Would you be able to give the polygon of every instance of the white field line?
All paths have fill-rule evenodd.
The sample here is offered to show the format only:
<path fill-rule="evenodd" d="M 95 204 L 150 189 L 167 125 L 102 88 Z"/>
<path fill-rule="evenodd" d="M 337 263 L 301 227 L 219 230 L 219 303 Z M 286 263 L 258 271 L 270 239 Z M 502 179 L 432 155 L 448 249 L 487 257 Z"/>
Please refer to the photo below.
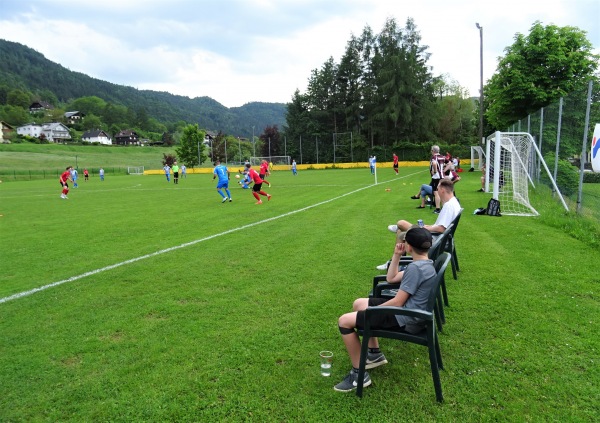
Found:
<path fill-rule="evenodd" d="M 399 180 L 412 175 L 405 175 L 401 177 L 396 177 L 386 181 L 382 181 L 376 184 L 365 186 L 349 192 L 312 205 L 256 222 L 245 225 L 199 239 L 131 259 L 91 271 L 26 291 L 11 295 L 0 299 L 0 304 L 28 296 L 66 283 L 75 281 L 90 276 L 107 271 L 129 264 L 150 258 L 184 248 L 225 235 L 293 215 L 340 199 L 345 197 L 376 186 Z"/>

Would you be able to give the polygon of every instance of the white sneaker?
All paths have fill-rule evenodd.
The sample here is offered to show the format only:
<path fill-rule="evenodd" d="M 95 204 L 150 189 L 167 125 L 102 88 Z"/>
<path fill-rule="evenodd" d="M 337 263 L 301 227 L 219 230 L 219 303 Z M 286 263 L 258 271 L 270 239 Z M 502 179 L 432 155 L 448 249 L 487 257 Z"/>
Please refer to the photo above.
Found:
<path fill-rule="evenodd" d="M 388 230 L 394 233 L 396 233 L 398 230 L 398 226 L 396 225 L 389 225 L 388 228 Z"/>
<path fill-rule="evenodd" d="M 228 199 L 228 197 L 224 197 L 222 200 L 222 203 L 226 202 Z"/>
<path fill-rule="evenodd" d="M 389 261 L 385 262 L 385 263 L 378 266 L 376 266 L 377 271 L 378 270 L 387 271 L 388 267 L 390 262 Z"/>

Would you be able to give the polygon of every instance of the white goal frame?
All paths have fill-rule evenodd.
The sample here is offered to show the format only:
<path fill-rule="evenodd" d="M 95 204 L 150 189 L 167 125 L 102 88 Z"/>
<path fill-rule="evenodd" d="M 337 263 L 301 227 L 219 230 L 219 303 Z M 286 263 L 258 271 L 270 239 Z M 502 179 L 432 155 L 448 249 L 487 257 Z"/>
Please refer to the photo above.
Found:
<path fill-rule="evenodd" d="M 535 216 L 540 215 L 531 204 L 529 200 L 529 185 L 535 189 L 531 175 L 535 175 L 538 168 L 538 163 L 542 164 L 557 194 L 566 210 L 568 208 L 532 136 L 528 133 L 516 132 L 506 133 L 496 132 L 488 137 L 486 141 L 486 152 L 487 152 L 485 189 L 489 192 L 489 186 L 493 183 L 493 198 L 500 200 L 501 213 L 505 215 L 526 216 Z"/>
<path fill-rule="evenodd" d="M 471 146 L 471 169 L 476 170 L 474 169 L 481 170 L 485 162 L 486 156 L 484 152 L 482 147 L 478 146 Z M 477 163 L 477 169 L 475 166 Z"/>
<path fill-rule="evenodd" d="M 265 156 L 263 157 L 250 157 L 249 161 L 251 165 L 256 166 L 260 165 L 263 160 L 265 160 L 269 163 L 273 163 L 273 165 L 286 165 L 291 166 L 291 156 Z"/>
<path fill-rule="evenodd" d="M 144 166 L 128 166 L 127 169 L 127 174 L 130 175 L 143 175 L 144 173 Z"/>

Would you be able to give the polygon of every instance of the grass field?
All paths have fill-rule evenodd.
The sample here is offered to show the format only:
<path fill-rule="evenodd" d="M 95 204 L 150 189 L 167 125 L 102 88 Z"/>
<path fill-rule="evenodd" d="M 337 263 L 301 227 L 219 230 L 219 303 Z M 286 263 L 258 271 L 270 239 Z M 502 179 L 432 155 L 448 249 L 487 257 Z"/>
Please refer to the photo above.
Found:
<path fill-rule="evenodd" d="M 425 168 L 404 168 L 398 178 L 388 169 L 380 171 L 376 186 L 367 169 L 306 171 L 295 177 L 284 171 L 271 176 L 273 200 L 257 207 L 249 191 L 232 185 L 233 202 L 221 204 L 210 175 L 190 175 L 176 186 L 159 176 L 121 176 L 83 182 L 62 201 L 56 179 L 0 184 L 0 422 L 109 421 L 435 421 L 595 421 L 600 413 L 599 326 L 600 309 L 597 235 L 579 230 L 590 225 L 562 212 L 557 203 L 532 196 L 540 218 L 474 216 L 472 210 L 486 205 L 490 195 L 477 192 L 480 174 L 464 172 L 456 190 L 465 211 L 455 237 L 461 270 L 457 281 L 447 275 L 450 303 L 440 340 L 445 367 L 441 374 L 445 403 L 436 404 L 426 349 L 382 339 L 382 348 L 390 363 L 371 372 L 372 382 L 363 399 L 331 389 L 351 368 L 337 328 L 337 316 L 350 310 L 353 299 L 368 295 L 376 265 L 386 261 L 393 249 L 394 236 L 385 228 L 399 218 L 432 223 L 436 217 L 409 198 L 428 177 Z M 333 377 L 323 378 L 319 371 L 319 350 L 334 351 Z"/>

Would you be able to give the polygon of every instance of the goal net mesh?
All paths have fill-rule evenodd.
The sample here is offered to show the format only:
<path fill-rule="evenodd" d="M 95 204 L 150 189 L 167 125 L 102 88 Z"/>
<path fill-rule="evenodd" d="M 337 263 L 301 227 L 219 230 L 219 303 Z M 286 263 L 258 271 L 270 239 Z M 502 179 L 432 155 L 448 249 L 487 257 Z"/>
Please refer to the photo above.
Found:
<path fill-rule="evenodd" d="M 486 176 L 489 186 L 493 188 L 494 197 L 500 201 L 501 213 L 505 215 L 535 216 L 539 214 L 529 202 L 529 183 L 535 188 L 530 175 L 534 174 L 535 164 L 535 152 L 532 145 L 533 140 L 528 133 L 500 133 L 499 137 L 493 135 L 488 138 L 489 148 L 489 155 L 486 166 Z"/>
<path fill-rule="evenodd" d="M 471 169 L 481 170 L 485 162 L 485 154 L 482 147 L 478 146 L 471 146 Z"/>
<path fill-rule="evenodd" d="M 143 175 L 144 173 L 144 166 L 128 166 L 127 170 L 127 174 L 132 175 Z"/>

